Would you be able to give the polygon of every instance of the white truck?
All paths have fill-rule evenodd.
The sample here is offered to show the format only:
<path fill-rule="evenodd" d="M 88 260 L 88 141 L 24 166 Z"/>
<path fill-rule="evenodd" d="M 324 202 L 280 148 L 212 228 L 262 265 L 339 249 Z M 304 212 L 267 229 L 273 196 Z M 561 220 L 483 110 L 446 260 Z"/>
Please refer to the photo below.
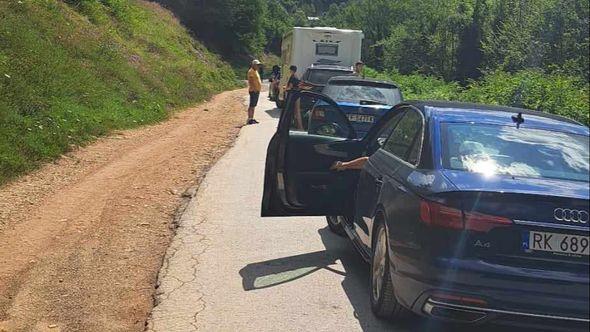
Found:
<path fill-rule="evenodd" d="M 314 65 L 331 65 L 343 67 L 351 67 L 361 59 L 361 49 L 364 36 L 363 31 L 339 29 L 328 27 L 295 27 L 293 30 L 284 35 L 282 42 L 281 67 L 281 81 L 279 85 L 279 89 L 278 97 L 276 101 L 278 107 L 283 107 L 285 96 L 285 91 L 289 77 L 289 68 L 292 64 L 298 67 L 298 77 L 300 78 L 307 68 Z"/>

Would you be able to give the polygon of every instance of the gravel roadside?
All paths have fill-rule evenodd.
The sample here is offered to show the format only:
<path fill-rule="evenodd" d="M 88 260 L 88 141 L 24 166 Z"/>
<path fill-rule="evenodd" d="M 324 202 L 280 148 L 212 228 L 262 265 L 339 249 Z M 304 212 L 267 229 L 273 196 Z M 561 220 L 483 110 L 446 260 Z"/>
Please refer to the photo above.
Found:
<path fill-rule="evenodd" d="M 242 89 L 219 94 L 208 102 L 175 114 L 170 120 L 156 125 L 117 133 L 66 155 L 57 161 L 0 188 L 0 331 L 142 331 L 153 304 L 154 286 L 165 252 L 173 234 L 175 214 L 208 169 L 232 144 L 245 118 L 244 96 L 248 93 Z"/>

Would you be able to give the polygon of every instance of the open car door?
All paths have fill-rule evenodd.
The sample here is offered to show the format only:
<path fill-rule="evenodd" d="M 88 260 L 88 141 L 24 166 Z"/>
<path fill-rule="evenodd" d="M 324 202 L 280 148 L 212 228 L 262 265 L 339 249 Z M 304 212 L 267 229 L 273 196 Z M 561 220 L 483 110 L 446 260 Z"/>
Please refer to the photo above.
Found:
<path fill-rule="evenodd" d="M 325 95 L 307 92 L 294 92 L 289 96 L 286 106 L 281 115 L 277 130 L 270 142 L 267 151 L 263 200 L 261 216 L 305 216 L 350 215 L 354 206 L 354 196 L 359 172 L 338 172 L 329 169 L 337 161 L 347 161 L 359 157 L 363 152 L 363 143 L 356 139 L 356 134 L 349 121 L 335 102 Z"/>

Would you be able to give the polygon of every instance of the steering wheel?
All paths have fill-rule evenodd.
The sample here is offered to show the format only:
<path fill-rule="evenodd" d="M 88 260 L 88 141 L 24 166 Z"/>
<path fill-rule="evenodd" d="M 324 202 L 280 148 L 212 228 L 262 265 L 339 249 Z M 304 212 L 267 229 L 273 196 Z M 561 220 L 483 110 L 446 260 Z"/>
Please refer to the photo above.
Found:
<path fill-rule="evenodd" d="M 310 134 L 313 134 L 326 136 L 339 137 L 346 137 L 345 132 L 341 126 L 339 124 L 332 122 L 333 123 L 328 123 L 322 124 L 315 128 L 313 133 Z"/>

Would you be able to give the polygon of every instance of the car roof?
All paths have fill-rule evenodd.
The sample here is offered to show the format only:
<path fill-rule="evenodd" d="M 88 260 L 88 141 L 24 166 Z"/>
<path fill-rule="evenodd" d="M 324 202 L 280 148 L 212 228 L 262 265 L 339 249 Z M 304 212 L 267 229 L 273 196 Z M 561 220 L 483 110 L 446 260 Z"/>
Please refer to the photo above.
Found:
<path fill-rule="evenodd" d="M 512 116 L 522 112 L 525 123 L 534 126 L 549 128 L 558 128 L 563 131 L 573 132 L 588 135 L 589 131 L 588 127 L 576 121 L 560 115 L 520 108 L 507 106 L 479 104 L 471 103 L 447 101 L 408 101 L 401 104 L 412 105 L 424 112 L 425 116 L 436 116 L 440 121 L 455 122 L 481 122 L 502 124 L 513 123 Z"/>
<path fill-rule="evenodd" d="M 308 67 L 307 70 L 331 70 L 344 71 L 351 72 L 353 71 L 352 67 L 341 66 L 337 65 L 315 65 Z"/>
<path fill-rule="evenodd" d="M 390 85 L 395 86 L 393 87 L 398 88 L 397 84 L 391 81 L 373 79 L 367 78 L 363 78 L 356 76 L 334 76 L 328 80 L 328 84 L 329 86 L 330 82 L 335 82 L 342 81 L 356 83 L 354 82 L 365 83 L 374 83 Z"/>

